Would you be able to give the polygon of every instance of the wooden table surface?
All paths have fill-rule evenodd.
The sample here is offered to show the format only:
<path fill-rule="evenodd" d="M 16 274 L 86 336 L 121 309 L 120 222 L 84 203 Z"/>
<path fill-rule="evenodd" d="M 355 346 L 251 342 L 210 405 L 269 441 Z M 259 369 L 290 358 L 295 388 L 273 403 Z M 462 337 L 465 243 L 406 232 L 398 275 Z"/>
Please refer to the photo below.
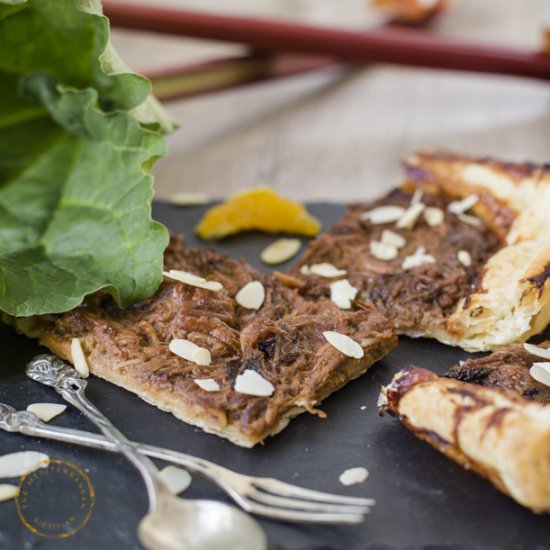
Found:
<path fill-rule="evenodd" d="M 511 160 L 550 161 L 550 84 L 529 80 L 377 65 L 350 72 L 335 69 L 166 104 L 182 128 L 168 138 L 168 154 L 155 168 L 157 198 L 166 198 L 178 191 L 201 191 L 213 197 L 223 197 L 243 187 L 267 184 L 298 200 L 354 201 L 374 197 L 394 184 L 400 173 L 399 160 L 418 149 L 436 147 L 477 155 L 492 155 Z M 543 23 L 550 23 L 550 2 L 544 0 L 455 0 L 448 12 L 436 23 L 432 31 L 448 36 L 535 48 L 539 47 Z M 376 16 L 368 9 L 366 0 L 162 0 L 166 5 L 267 17 L 282 17 L 323 25 L 336 25 L 363 28 L 376 23 Z M 143 71 L 186 62 L 206 60 L 241 51 L 239 46 L 116 30 L 113 39 L 123 58 L 134 70 Z"/>

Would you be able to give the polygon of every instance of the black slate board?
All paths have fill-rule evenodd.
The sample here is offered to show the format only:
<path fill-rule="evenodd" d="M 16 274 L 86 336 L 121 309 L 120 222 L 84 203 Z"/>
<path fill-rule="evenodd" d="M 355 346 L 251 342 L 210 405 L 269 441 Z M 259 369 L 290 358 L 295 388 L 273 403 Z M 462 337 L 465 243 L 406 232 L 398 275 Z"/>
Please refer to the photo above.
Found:
<path fill-rule="evenodd" d="M 326 400 L 322 407 L 329 416 L 324 420 L 305 414 L 298 417 L 280 434 L 261 447 L 246 450 L 187 425 L 145 403 L 130 393 L 97 379 L 90 379 L 88 395 L 130 438 L 194 454 L 245 473 L 275 477 L 308 487 L 345 494 L 376 498 L 377 503 L 369 517 L 360 526 L 332 527 L 293 525 L 261 520 L 272 548 L 289 550 L 336 549 L 347 550 L 409 548 L 550 548 L 550 518 L 534 515 L 497 491 L 487 482 L 461 468 L 415 438 L 393 418 L 378 418 L 376 403 L 379 387 L 387 383 L 398 369 L 412 363 L 440 373 L 469 354 L 431 341 L 402 338 L 399 347 L 364 375 Z M 0 549 L 140 549 L 135 535 L 137 524 L 146 511 L 146 495 L 139 477 L 123 458 L 111 454 L 0 432 L 0 450 L 2 454 L 21 450 L 45 451 L 51 458 L 67 460 L 78 465 L 88 473 L 96 494 L 96 505 L 88 524 L 78 533 L 64 540 L 43 538 L 29 532 L 18 518 L 14 501 L 0 504 Z M 62 402 L 54 392 L 25 378 L 24 365 L 43 348 L 3 326 L 0 330 L 0 401 L 21 409 L 35 401 Z M 194 237 L 192 228 L 206 208 L 178 208 L 163 204 L 155 204 L 155 216 L 172 230 L 185 235 L 191 245 L 203 245 Z M 215 245 L 233 257 L 243 256 L 256 266 L 265 269 L 259 261 L 259 253 L 274 237 L 247 233 Z M 366 466 L 371 475 L 364 484 L 346 488 L 339 484 L 338 476 L 344 469 L 356 466 Z M 343 213 L 344 206 L 313 203 L 309 208 L 327 227 Z M 186 496 L 228 499 L 208 482 L 196 476 Z M 92 430 L 92 426 L 76 410 L 67 410 L 54 424 Z M 61 505 L 64 494 L 53 495 Z"/>

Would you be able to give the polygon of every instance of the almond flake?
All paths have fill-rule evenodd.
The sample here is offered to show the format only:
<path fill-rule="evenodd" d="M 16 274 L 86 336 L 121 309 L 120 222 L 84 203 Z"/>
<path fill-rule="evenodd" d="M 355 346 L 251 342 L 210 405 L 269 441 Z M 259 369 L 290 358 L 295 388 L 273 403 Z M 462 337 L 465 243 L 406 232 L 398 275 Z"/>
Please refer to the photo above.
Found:
<path fill-rule="evenodd" d="M 465 250 L 460 250 L 457 255 L 457 258 L 460 263 L 466 267 L 467 267 L 471 266 L 472 262 L 472 260 L 471 256 L 469 252 Z"/>
<path fill-rule="evenodd" d="M 412 229 L 416 223 L 420 215 L 423 211 L 425 209 L 425 205 L 422 203 L 415 203 L 410 206 L 399 219 L 396 224 L 397 228 Z"/>
<path fill-rule="evenodd" d="M 451 213 L 457 215 L 463 214 L 471 208 L 478 202 L 479 198 L 477 194 L 473 194 L 468 196 L 461 200 L 453 201 L 447 205 L 447 210 Z"/>
<path fill-rule="evenodd" d="M 269 265 L 273 265 L 283 263 L 289 260 L 297 254 L 301 246 L 301 241 L 298 239 L 294 239 L 282 238 L 272 243 L 263 250 L 260 257 L 263 262 Z"/>
<path fill-rule="evenodd" d="M 421 202 L 423 197 L 423 191 L 419 189 L 416 189 L 411 199 L 411 205 L 413 205 Z"/>
<path fill-rule="evenodd" d="M 198 346 L 189 340 L 183 339 L 173 339 L 169 345 L 169 350 L 176 355 L 194 363 L 205 366 L 211 364 L 211 355 L 209 351 L 204 348 Z"/>
<path fill-rule="evenodd" d="M 547 386 L 550 386 L 550 362 L 537 362 L 532 365 L 529 371 L 532 378 L 541 383 Z"/>
<path fill-rule="evenodd" d="M 440 208 L 432 207 L 427 207 L 423 213 L 424 219 L 429 226 L 432 227 L 439 225 L 444 222 L 444 212 Z"/>
<path fill-rule="evenodd" d="M 19 492 L 19 490 L 17 486 L 9 484 L 0 484 L 0 502 L 8 501 L 17 497 Z"/>
<path fill-rule="evenodd" d="M 266 397 L 272 395 L 275 389 L 272 384 L 255 371 L 248 369 L 236 377 L 234 388 L 235 391 L 241 393 L 254 396 Z"/>
<path fill-rule="evenodd" d="M 417 248 L 413 255 L 417 256 L 421 256 L 426 254 L 426 248 L 425 246 L 421 246 Z"/>
<path fill-rule="evenodd" d="M 71 343 L 71 354 L 72 362 L 74 367 L 78 373 L 82 378 L 89 378 L 89 369 L 85 354 L 84 354 L 80 340 L 77 338 L 72 338 Z"/>
<path fill-rule="evenodd" d="M 34 470 L 47 467 L 49 459 L 48 455 L 44 453 L 32 451 L 22 451 L 0 456 L 0 478 L 6 478 L 19 477 Z"/>
<path fill-rule="evenodd" d="M 168 272 L 164 271 L 163 275 L 168 278 L 193 286 L 213 291 L 218 291 L 222 289 L 223 285 L 216 281 L 208 281 L 205 279 L 194 274 L 179 270 L 169 270 Z"/>
<path fill-rule="evenodd" d="M 315 275 L 326 278 L 333 278 L 342 276 L 347 274 L 347 270 L 341 270 L 329 263 L 320 263 L 316 264 L 313 264 L 309 266 L 304 265 L 299 271 L 304 275 Z"/>
<path fill-rule="evenodd" d="M 353 287 L 347 279 L 344 279 L 337 281 L 330 284 L 330 293 L 331 299 L 340 309 L 351 309 L 351 301 L 354 300 L 358 292 L 357 288 Z"/>
<path fill-rule="evenodd" d="M 181 493 L 187 489 L 191 483 L 191 475 L 185 470 L 172 465 L 170 465 L 161 470 L 158 475 L 166 487 L 172 494 L 177 495 Z"/>
<path fill-rule="evenodd" d="M 35 414 L 38 418 L 44 422 L 48 422 L 65 411 L 67 407 L 66 405 L 53 403 L 34 403 L 29 405 L 26 410 Z"/>
<path fill-rule="evenodd" d="M 398 248 L 403 248 L 406 244 L 406 239 L 399 234 L 388 229 L 384 229 L 381 238 L 380 242 L 385 245 L 392 246 Z"/>
<path fill-rule="evenodd" d="M 324 331 L 323 335 L 328 342 L 335 348 L 346 356 L 356 358 L 363 358 L 364 352 L 360 344 L 349 337 L 341 333 L 333 331 Z"/>
<path fill-rule="evenodd" d="M 405 258 L 402 264 L 402 268 L 406 270 L 419 266 L 424 264 L 435 263 L 435 259 L 432 255 L 424 253 L 426 252 L 425 247 L 419 247 L 412 256 L 411 254 Z"/>
<path fill-rule="evenodd" d="M 252 281 L 243 286 L 236 295 L 235 298 L 236 302 L 244 308 L 257 310 L 261 308 L 265 298 L 265 290 L 263 284 L 258 281 Z"/>
<path fill-rule="evenodd" d="M 385 205 L 374 209 L 361 214 L 360 218 L 364 220 L 369 220 L 373 224 L 379 224 L 394 223 L 402 217 L 405 211 L 403 207 L 392 205 Z"/>
<path fill-rule="evenodd" d="M 481 224 L 481 220 L 478 218 L 474 216 L 465 214 L 459 214 L 457 217 L 463 222 L 473 226 L 478 226 Z"/>
<path fill-rule="evenodd" d="M 361 347 L 365 348 L 377 343 L 377 342 L 376 338 L 363 338 L 360 343 Z"/>
<path fill-rule="evenodd" d="M 525 343 L 524 345 L 524 349 L 531 354 L 542 358 L 549 359 L 550 361 L 550 348 L 542 348 L 542 347 L 531 344 Z"/>
<path fill-rule="evenodd" d="M 200 387 L 202 389 L 208 392 L 215 392 L 220 390 L 220 387 L 218 383 L 213 379 L 209 378 L 210 379 L 194 379 L 194 383 Z"/>
<path fill-rule="evenodd" d="M 198 347 L 192 351 L 191 356 L 191 361 L 199 365 L 207 366 L 211 364 L 211 353 L 206 348 Z"/>
<path fill-rule="evenodd" d="M 350 468 L 344 471 L 339 477 L 340 483 L 346 486 L 362 483 L 368 478 L 369 474 L 368 470 L 363 467 L 356 467 L 354 468 Z"/>
<path fill-rule="evenodd" d="M 187 192 L 179 192 L 172 194 L 169 198 L 169 202 L 176 206 L 193 206 L 202 205 L 207 203 L 211 200 L 207 195 L 203 193 Z"/>
<path fill-rule="evenodd" d="M 394 246 L 388 245 L 378 241 L 370 241 L 370 252 L 376 259 L 384 261 L 389 261 L 395 259 L 398 255 L 398 249 Z"/>
<path fill-rule="evenodd" d="M 195 274 L 181 270 L 172 270 L 165 272 L 168 277 L 178 278 L 193 281 L 199 283 L 204 283 L 208 281 L 204 278 Z"/>

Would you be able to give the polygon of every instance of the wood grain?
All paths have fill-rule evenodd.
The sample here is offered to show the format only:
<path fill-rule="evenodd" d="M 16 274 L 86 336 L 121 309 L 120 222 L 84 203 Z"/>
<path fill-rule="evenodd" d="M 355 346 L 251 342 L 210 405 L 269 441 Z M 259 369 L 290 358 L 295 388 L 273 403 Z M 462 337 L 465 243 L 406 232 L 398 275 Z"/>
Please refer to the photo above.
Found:
<path fill-rule="evenodd" d="M 549 85 L 511 78 L 461 74 L 450 72 L 386 67 L 379 65 L 351 72 L 335 70 L 169 104 L 169 109 L 181 124 L 181 129 L 168 139 L 169 154 L 156 165 L 156 197 L 165 198 L 175 191 L 202 191 L 214 197 L 223 197 L 243 187 L 268 183 L 287 195 L 303 200 L 353 201 L 373 197 L 394 184 L 399 175 L 399 160 L 417 148 L 442 147 L 465 153 L 494 155 L 515 160 L 548 161 L 550 136 Z M 540 0 L 457 0 L 450 11 L 438 22 L 436 32 L 449 36 L 537 48 L 540 41 L 540 29 L 546 19 L 550 24 L 550 3 Z M 263 16 L 278 16 L 316 23 L 356 27 L 374 23 L 376 19 L 358 0 L 261 0 L 240 0 L 229 3 L 218 0 L 162 0 L 166 4 L 231 13 L 247 13 Z M 242 51 L 240 47 L 193 40 L 153 36 L 149 34 L 115 31 L 114 40 L 122 56 L 132 67 L 142 70 L 172 63 L 201 61 Z"/>

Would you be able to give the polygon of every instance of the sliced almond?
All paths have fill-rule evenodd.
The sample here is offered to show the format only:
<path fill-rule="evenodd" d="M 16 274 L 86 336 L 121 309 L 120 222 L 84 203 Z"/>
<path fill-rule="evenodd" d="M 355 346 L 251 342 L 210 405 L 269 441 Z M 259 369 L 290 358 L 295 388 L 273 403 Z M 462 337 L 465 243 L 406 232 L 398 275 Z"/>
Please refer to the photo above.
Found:
<path fill-rule="evenodd" d="M 413 194 L 412 198 L 411 199 L 411 205 L 417 204 L 421 202 L 423 197 L 423 191 L 419 189 L 416 189 Z"/>
<path fill-rule="evenodd" d="M 0 484 L 0 502 L 11 500 L 17 497 L 19 493 L 19 490 L 17 486 L 9 484 Z"/>
<path fill-rule="evenodd" d="M 32 451 L 22 451 L 0 456 L 0 478 L 4 478 L 19 477 L 34 470 L 47 467 L 49 459 L 48 455 L 44 453 Z"/>
<path fill-rule="evenodd" d="M 177 280 L 187 281 L 191 281 L 199 283 L 204 283 L 208 281 L 204 278 L 195 274 L 181 270 L 170 270 L 167 272 L 163 272 L 167 277 L 171 277 Z"/>
<path fill-rule="evenodd" d="M 450 213 L 457 215 L 465 213 L 477 203 L 479 199 L 478 195 L 473 194 L 468 196 L 461 200 L 453 201 L 448 204 L 447 209 Z"/>
<path fill-rule="evenodd" d="M 361 340 L 360 344 L 362 348 L 368 347 L 372 345 L 377 343 L 377 339 L 375 338 L 365 338 Z"/>
<path fill-rule="evenodd" d="M 223 285 L 216 281 L 208 281 L 205 279 L 194 274 L 179 270 L 169 270 L 168 272 L 164 271 L 163 275 L 168 278 L 196 287 L 214 291 L 218 291 L 222 289 Z"/>
<path fill-rule="evenodd" d="M 528 352 L 536 356 L 550 360 L 550 348 L 545 348 L 531 344 L 527 343 L 524 344 L 524 349 Z"/>
<path fill-rule="evenodd" d="M 398 255 L 398 249 L 394 246 L 388 245 L 378 241 L 370 241 L 370 251 L 372 255 L 377 259 L 384 261 L 389 261 L 395 259 Z"/>
<path fill-rule="evenodd" d="M 342 276 L 347 274 L 347 270 L 342 270 L 329 263 L 320 263 L 316 264 L 313 264 L 309 266 L 304 265 L 299 271 L 304 275 L 316 275 L 325 278 L 333 278 Z"/>
<path fill-rule="evenodd" d="M 26 410 L 35 414 L 38 418 L 44 422 L 48 422 L 65 411 L 67 406 L 62 404 L 48 403 L 34 403 L 29 405 Z"/>
<path fill-rule="evenodd" d="M 261 254 L 260 257 L 263 262 L 269 265 L 273 265 L 283 263 L 289 260 L 297 254 L 301 246 L 301 241 L 298 239 L 292 239 L 284 238 L 276 241 L 271 244 L 264 249 Z"/>
<path fill-rule="evenodd" d="M 206 204 L 211 200 L 206 194 L 197 192 L 179 192 L 171 195 L 169 199 L 170 203 L 176 206 L 194 206 Z"/>
<path fill-rule="evenodd" d="M 199 365 L 207 366 L 211 364 L 211 355 L 210 351 L 202 347 L 198 347 L 192 351 L 191 356 L 191 361 Z"/>
<path fill-rule="evenodd" d="M 397 233 L 388 229 L 384 229 L 380 241 L 381 243 L 390 246 L 397 248 L 403 248 L 406 244 L 406 240 L 404 237 Z"/>
<path fill-rule="evenodd" d="M 419 246 L 413 254 L 413 255 L 417 256 L 421 256 L 426 254 L 426 247 L 424 246 Z"/>
<path fill-rule="evenodd" d="M 457 254 L 457 258 L 460 263 L 466 267 L 467 267 L 471 266 L 472 262 L 472 260 L 471 256 L 469 252 L 465 250 L 460 250 Z"/>
<path fill-rule="evenodd" d="M 209 378 L 210 379 L 194 379 L 194 383 L 200 387 L 202 389 L 208 392 L 216 392 L 220 390 L 220 387 L 218 383 L 213 379 Z"/>
<path fill-rule="evenodd" d="M 255 371 L 248 369 L 236 377 L 234 388 L 235 391 L 241 393 L 254 396 L 266 397 L 272 395 L 275 388 L 271 383 Z"/>
<path fill-rule="evenodd" d="M 532 365 L 529 371 L 532 378 L 541 383 L 545 385 L 550 386 L 550 362 L 537 362 Z"/>
<path fill-rule="evenodd" d="M 169 345 L 169 350 L 176 355 L 194 363 L 201 365 L 211 365 L 211 355 L 209 351 L 204 348 L 198 346 L 189 340 L 183 339 L 173 339 Z"/>
<path fill-rule="evenodd" d="M 80 340 L 77 338 L 72 338 L 71 343 L 71 356 L 73 365 L 76 370 L 82 378 L 89 378 L 89 369 L 88 365 Z"/>
<path fill-rule="evenodd" d="M 426 222 L 429 226 L 433 227 L 441 224 L 444 220 L 444 212 L 440 208 L 432 207 L 427 207 L 424 211 L 423 215 Z"/>
<path fill-rule="evenodd" d="M 346 486 L 362 483 L 368 478 L 369 474 L 368 470 L 363 467 L 355 467 L 345 470 L 339 477 L 340 483 Z"/>
<path fill-rule="evenodd" d="M 253 281 L 244 285 L 235 296 L 236 302 L 244 308 L 257 310 L 261 308 L 265 298 L 265 290 L 263 284 L 258 281 Z"/>
<path fill-rule="evenodd" d="M 459 214 L 457 217 L 463 222 L 473 226 L 478 226 L 481 224 L 481 220 L 478 218 L 474 216 L 466 214 Z"/>
<path fill-rule="evenodd" d="M 397 221 L 396 226 L 399 228 L 412 229 L 416 223 L 419 217 L 424 210 L 426 206 L 422 203 L 418 202 L 419 203 L 412 204 Z"/>
<path fill-rule="evenodd" d="M 356 358 L 360 358 L 364 356 L 364 352 L 360 344 L 355 341 L 350 337 L 338 332 L 332 331 L 324 331 L 323 335 L 328 342 L 335 348 L 346 356 Z"/>
<path fill-rule="evenodd" d="M 163 468 L 159 473 L 159 476 L 165 485 L 172 494 L 177 495 L 181 493 L 187 489 L 191 483 L 192 479 L 190 474 L 185 470 L 172 465 Z"/>
<path fill-rule="evenodd" d="M 434 263 L 436 262 L 435 258 L 431 255 L 425 253 L 425 247 L 419 247 L 415 253 L 406 257 L 402 263 L 402 268 L 406 270 L 426 264 Z"/>
<path fill-rule="evenodd" d="M 330 284 L 330 293 L 331 299 L 340 309 L 351 309 L 351 301 L 354 300 L 358 292 L 357 288 L 353 287 L 347 279 L 344 279 L 337 281 Z"/>
<path fill-rule="evenodd" d="M 360 218 L 369 221 L 373 224 L 380 224 L 393 223 L 400 219 L 406 210 L 402 207 L 393 205 L 388 205 L 375 208 L 360 215 Z"/>

